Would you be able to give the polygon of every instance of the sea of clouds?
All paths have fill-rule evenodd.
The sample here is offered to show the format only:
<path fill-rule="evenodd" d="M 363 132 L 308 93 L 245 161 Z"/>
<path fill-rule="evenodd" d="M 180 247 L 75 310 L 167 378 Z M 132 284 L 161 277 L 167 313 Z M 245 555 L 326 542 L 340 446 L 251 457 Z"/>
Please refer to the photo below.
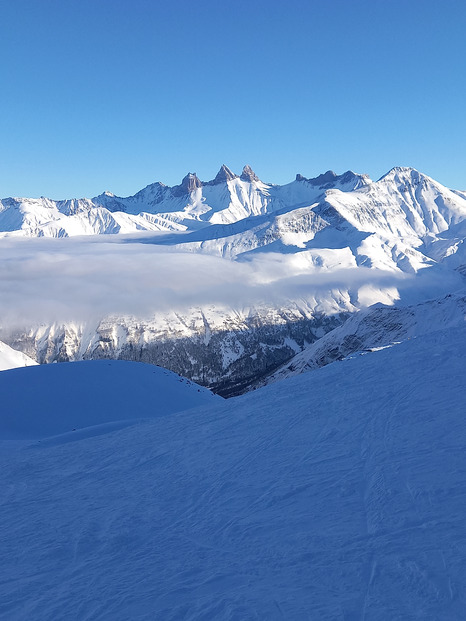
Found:
<path fill-rule="evenodd" d="M 84 320 L 114 314 L 128 314 L 145 317 L 157 312 L 209 305 L 220 305 L 236 308 L 254 304 L 280 304 L 285 300 L 303 298 L 330 290 L 357 290 L 365 285 L 385 289 L 399 286 L 407 277 L 400 273 L 350 266 L 331 270 L 299 264 L 294 256 L 274 253 L 259 253 L 247 261 L 234 261 L 198 253 L 184 252 L 165 246 L 122 236 L 97 236 L 59 239 L 43 238 L 4 238 L 0 240 L 0 324 L 4 327 L 29 325 L 43 322 Z"/>

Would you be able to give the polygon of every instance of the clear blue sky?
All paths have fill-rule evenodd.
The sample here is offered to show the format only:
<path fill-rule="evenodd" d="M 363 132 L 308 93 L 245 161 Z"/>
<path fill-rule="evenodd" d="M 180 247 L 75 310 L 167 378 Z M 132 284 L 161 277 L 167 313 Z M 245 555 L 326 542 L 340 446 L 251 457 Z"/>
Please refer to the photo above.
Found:
<path fill-rule="evenodd" d="M 157 180 L 173 186 L 190 170 L 205 180 L 212 179 L 223 162 L 237 172 L 248 162 L 264 181 L 286 183 L 298 172 L 311 177 L 327 170 L 366 172 L 376 179 L 394 165 L 412 165 L 451 187 L 466 190 L 466 3 L 462 0 L 241 0 L 4 0 L 0 6 L 2 33 L 0 63 L 0 196 L 48 196 L 54 198 L 93 196 L 106 189 L 126 196 Z"/>

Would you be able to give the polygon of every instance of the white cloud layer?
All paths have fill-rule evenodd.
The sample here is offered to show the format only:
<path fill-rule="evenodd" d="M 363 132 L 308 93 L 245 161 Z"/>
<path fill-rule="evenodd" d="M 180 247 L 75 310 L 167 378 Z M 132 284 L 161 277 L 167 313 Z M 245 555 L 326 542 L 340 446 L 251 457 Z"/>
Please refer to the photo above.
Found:
<path fill-rule="evenodd" d="M 362 286 L 391 287 L 398 284 L 404 275 L 348 265 L 347 268 L 327 270 L 300 262 L 296 255 L 260 254 L 245 262 L 236 262 L 212 256 L 174 251 L 168 247 L 137 242 L 133 239 L 107 237 L 103 238 L 40 239 L 4 238 L 0 244 L 0 323 L 3 327 L 28 325 L 32 323 L 92 319 L 111 314 L 129 314 L 145 317 L 157 311 L 180 310 L 193 306 L 216 304 L 236 307 L 262 302 L 275 303 L 288 299 L 306 297 L 315 292 L 341 288 L 345 290 Z"/>

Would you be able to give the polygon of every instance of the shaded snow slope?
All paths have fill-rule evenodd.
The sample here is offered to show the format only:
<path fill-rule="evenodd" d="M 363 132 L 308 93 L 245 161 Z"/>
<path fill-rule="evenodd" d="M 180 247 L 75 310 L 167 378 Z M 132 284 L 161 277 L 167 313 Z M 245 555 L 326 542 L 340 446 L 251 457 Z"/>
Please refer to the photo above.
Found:
<path fill-rule="evenodd" d="M 23 353 L 12 348 L 6 344 L 0 341 L 0 371 L 12 369 L 27 366 L 32 366 L 37 365 L 37 362 Z"/>
<path fill-rule="evenodd" d="M 450 294 L 443 298 L 427 301 L 419 304 L 404 306 L 380 306 L 353 314 L 343 325 L 336 328 L 297 354 L 283 366 L 256 383 L 254 387 L 263 386 L 305 372 L 311 371 L 360 351 L 367 353 L 374 348 L 387 346 L 395 342 L 447 328 L 464 326 L 466 321 L 466 294 Z"/>
<path fill-rule="evenodd" d="M 466 506 L 464 396 L 466 331 L 457 329 L 411 340 L 371 355 L 336 363 L 319 370 L 195 412 L 175 414 L 99 436 L 52 446 L 38 444 L 2 453 L 0 468 L 3 485 L 0 516 L 1 556 L 0 614 L 6 619 L 194 620 L 369 619 L 422 619 L 463 620 L 466 603 L 464 510 Z"/>
<path fill-rule="evenodd" d="M 39 366 L 33 368 L 8 370 L 0 374 L 1 413 L 0 418 L 0 437 L 4 439 L 40 438 L 71 432 L 78 432 L 86 427 L 118 421 L 160 416 L 187 409 L 221 399 L 205 389 L 163 368 L 134 362 L 102 360 Z"/>

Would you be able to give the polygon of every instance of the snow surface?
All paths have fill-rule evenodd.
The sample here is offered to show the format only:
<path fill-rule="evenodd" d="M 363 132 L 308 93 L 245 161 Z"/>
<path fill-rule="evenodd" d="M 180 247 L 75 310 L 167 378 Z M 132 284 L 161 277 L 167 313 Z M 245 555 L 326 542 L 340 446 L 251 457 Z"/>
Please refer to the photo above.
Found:
<path fill-rule="evenodd" d="M 0 371 L 12 369 L 27 366 L 32 366 L 37 365 L 37 362 L 25 354 L 14 349 L 0 341 Z"/>
<path fill-rule="evenodd" d="M 0 417 L 0 435 L 2 439 L 15 440 L 27 438 L 43 438 L 69 432 L 78 432 L 87 427 L 125 420 L 132 420 L 165 415 L 222 399 L 206 389 L 172 372 L 157 366 L 133 362 L 106 360 L 100 360 L 37 366 L 33 368 L 9 370 L 0 374 L 0 393 L 2 411 Z"/>
<path fill-rule="evenodd" d="M 465 456 L 466 434 L 464 399 L 466 327 L 419 337 L 369 355 L 333 364 L 228 401 L 216 401 L 185 413 L 176 413 L 70 442 L 70 434 L 51 442 L 28 441 L 1 452 L 0 469 L 3 485 L 0 516 L 1 558 L 0 614 L 4 619 L 195 620 L 218 619 L 367 620 L 410 619 L 463 620 L 466 605 Z M 135 404 L 122 382 L 101 381 L 101 374 L 112 366 L 58 365 L 4 372 L 17 382 L 11 393 L 13 402 L 33 375 L 43 379 L 34 392 L 34 412 L 43 420 L 66 414 L 64 404 L 46 394 L 59 388 L 61 369 L 78 376 L 91 367 L 103 394 L 115 401 L 123 388 L 120 411 L 134 412 Z M 157 405 L 157 391 L 146 390 L 147 408 Z M 102 410 L 100 402 L 86 404 L 97 415 Z M 26 436 L 32 417 L 32 413 L 21 422 Z"/>

